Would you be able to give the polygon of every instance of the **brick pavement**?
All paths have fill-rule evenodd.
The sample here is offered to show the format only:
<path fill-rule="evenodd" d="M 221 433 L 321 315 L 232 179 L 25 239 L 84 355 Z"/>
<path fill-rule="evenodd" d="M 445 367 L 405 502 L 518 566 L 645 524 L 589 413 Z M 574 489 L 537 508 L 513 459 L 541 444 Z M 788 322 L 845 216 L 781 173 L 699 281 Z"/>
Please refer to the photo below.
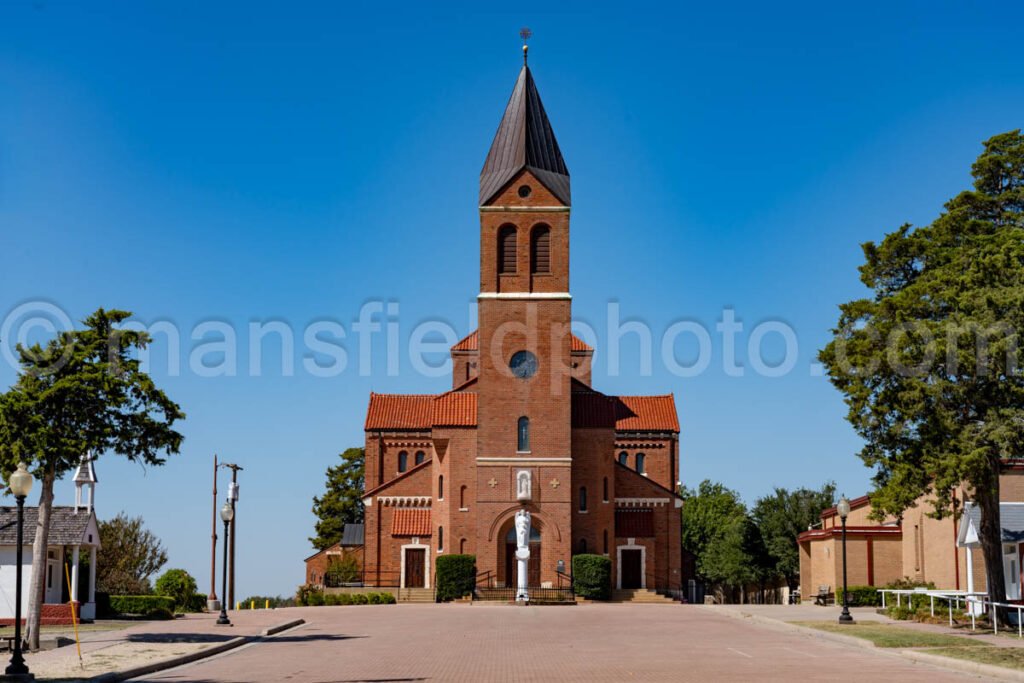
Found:
<path fill-rule="evenodd" d="M 855 676 L 860 680 L 898 680 L 902 683 L 960 681 L 969 677 L 879 651 L 849 646 L 798 632 L 770 628 L 699 608 L 675 605 L 591 605 L 576 607 L 518 607 L 477 605 L 359 606 L 278 611 L 304 617 L 309 624 L 276 638 L 185 667 L 144 678 L 149 681 L 247 682 L 276 681 L 344 682 L 355 681 L 582 681 L 720 681 L 777 680 L 826 681 Z"/>

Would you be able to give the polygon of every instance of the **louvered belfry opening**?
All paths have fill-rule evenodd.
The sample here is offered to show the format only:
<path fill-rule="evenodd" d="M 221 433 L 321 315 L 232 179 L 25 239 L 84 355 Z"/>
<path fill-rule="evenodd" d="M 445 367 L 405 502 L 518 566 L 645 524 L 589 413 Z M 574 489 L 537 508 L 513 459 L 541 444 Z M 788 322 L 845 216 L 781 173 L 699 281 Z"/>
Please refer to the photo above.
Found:
<path fill-rule="evenodd" d="M 498 263 L 498 269 L 500 274 L 513 274 L 517 272 L 517 232 L 515 226 L 511 225 L 505 225 L 500 228 L 498 240 L 499 244 Z"/>
<path fill-rule="evenodd" d="M 544 224 L 534 227 L 532 236 L 531 251 L 531 269 L 533 274 L 546 274 L 551 272 L 550 265 L 550 228 Z"/>

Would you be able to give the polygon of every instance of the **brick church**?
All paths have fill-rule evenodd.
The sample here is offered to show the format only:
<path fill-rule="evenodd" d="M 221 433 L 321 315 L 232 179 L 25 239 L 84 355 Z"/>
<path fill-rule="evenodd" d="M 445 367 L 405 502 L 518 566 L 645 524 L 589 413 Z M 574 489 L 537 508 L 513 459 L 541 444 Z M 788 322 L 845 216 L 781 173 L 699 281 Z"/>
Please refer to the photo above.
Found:
<path fill-rule="evenodd" d="M 478 573 L 496 587 L 516 585 L 514 514 L 524 506 L 531 514 L 529 586 L 560 586 L 570 571 L 572 554 L 603 554 L 611 558 L 613 588 L 682 589 L 679 497 L 673 492 L 679 477 L 679 423 L 673 396 L 611 396 L 592 387 L 591 368 L 594 349 L 570 333 L 571 303 L 569 276 L 571 195 L 570 175 L 525 59 L 479 177 L 480 255 L 479 328 L 452 347 L 452 390 L 436 395 L 371 394 L 365 425 L 365 583 L 377 585 L 432 588 L 434 559 L 445 553 L 475 554 Z"/>

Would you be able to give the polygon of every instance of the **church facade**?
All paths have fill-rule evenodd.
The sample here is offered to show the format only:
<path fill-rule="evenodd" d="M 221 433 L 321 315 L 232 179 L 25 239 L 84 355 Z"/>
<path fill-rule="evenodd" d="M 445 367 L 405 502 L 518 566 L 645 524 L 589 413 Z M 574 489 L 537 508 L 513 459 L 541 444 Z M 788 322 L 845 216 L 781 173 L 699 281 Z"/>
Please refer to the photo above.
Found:
<path fill-rule="evenodd" d="M 452 347 L 452 390 L 436 395 L 371 394 L 365 425 L 365 534 L 364 581 L 367 585 L 432 588 L 436 558 L 444 554 L 475 554 L 480 580 L 497 587 L 516 586 L 517 572 L 514 517 L 523 508 L 531 514 L 528 586 L 559 587 L 569 576 L 573 554 L 602 554 L 611 558 L 613 588 L 681 590 L 680 500 L 674 491 L 679 479 L 679 423 L 673 395 L 612 396 L 592 387 L 591 368 L 594 349 L 572 334 L 569 277 L 571 199 L 569 174 L 531 72 L 524 62 L 480 176 L 480 255 L 479 328 Z"/>

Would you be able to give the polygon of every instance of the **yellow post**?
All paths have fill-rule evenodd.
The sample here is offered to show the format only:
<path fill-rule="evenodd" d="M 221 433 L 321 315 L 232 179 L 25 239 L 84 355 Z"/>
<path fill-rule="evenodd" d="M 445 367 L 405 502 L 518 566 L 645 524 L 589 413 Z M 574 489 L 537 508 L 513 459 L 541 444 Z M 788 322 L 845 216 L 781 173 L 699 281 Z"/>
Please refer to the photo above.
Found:
<path fill-rule="evenodd" d="M 269 603 L 269 599 L 266 599 L 265 604 L 265 609 L 269 609 L 270 608 Z"/>
<path fill-rule="evenodd" d="M 250 610 L 255 610 L 255 600 L 251 600 L 250 603 Z"/>
<path fill-rule="evenodd" d="M 77 649 L 78 655 L 80 662 L 80 666 L 84 667 L 81 651 L 79 635 L 77 625 L 77 617 L 75 609 L 76 605 L 76 601 L 70 600 L 71 610 Z M 70 577 L 67 563 L 64 563 L 65 572 L 70 595 L 72 594 Z M 90 571 L 94 571 L 94 567 L 90 567 Z"/>
<path fill-rule="evenodd" d="M 236 602 L 235 609 L 237 611 L 241 609 L 241 604 L 240 602 Z"/>

